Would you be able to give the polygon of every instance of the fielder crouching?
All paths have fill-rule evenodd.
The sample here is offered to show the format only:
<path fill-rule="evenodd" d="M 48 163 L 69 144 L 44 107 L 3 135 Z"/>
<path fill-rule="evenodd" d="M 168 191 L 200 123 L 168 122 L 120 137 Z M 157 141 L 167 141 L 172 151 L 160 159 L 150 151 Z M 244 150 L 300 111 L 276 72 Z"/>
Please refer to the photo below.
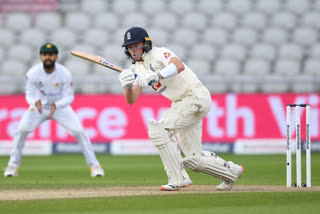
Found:
<path fill-rule="evenodd" d="M 148 121 L 149 129 L 148 133 L 152 143 L 158 150 L 166 172 L 168 177 L 168 184 L 160 186 L 162 191 L 175 191 L 193 184 L 184 167 L 197 172 L 202 172 L 221 179 L 221 183 L 217 187 L 218 190 L 230 190 L 236 180 L 240 177 L 243 172 L 243 167 L 232 162 L 227 162 L 219 157 L 214 153 L 206 151 L 202 151 L 202 122 L 203 118 L 210 110 L 212 102 L 210 93 L 197 77 L 171 50 L 161 47 L 152 47 L 152 41 L 148 34 L 143 28 L 137 27 L 133 27 L 125 32 L 123 45 L 126 55 L 132 60 L 133 64 L 130 68 L 123 71 L 119 74 L 119 79 L 124 89 L 124 94 L 126 101 L 130 104 L 134 104 L 142 92 L 143 88 L 152 87 L 154 90 L 172 101 L 171 107 L 165 113 L 162 119 L 158 121 L 152 119 Z M 186 157 L 183 160 L 179 149 L 180 147 Z"/>
<path fill-rule="evenodd" d="M 104 176 L 104 172 L 95 156 L 89 137 L 85 132 L 79 120 L 70 105 L 74 98 L 74 93 L 72 83 L 72 77 L 70 72 L 62 65 L 56 62 L 58 55 L 58 49 L 54 44 L 46 43 L 40 47 L 40 58 L 42 63 L 34 66 L 27 72 L 26 89 L 26 100 L 30 106 L 23 116 L 14 135 L 13 143 L 13 147 L 8 164 L 8 167 L 5 169 L 4 176 L 9 177 L 18 176 L 18 169 L 20 166 L 22 152 L 26 139 L 27 135 L 37 128 L 41 123 L 47 120 L 52 119 L 56 121 L 66 129 L 71 135 L 75 137 L 80 144 L 84 154 L 87 163 L 90 168 L 91 177 Z"/>

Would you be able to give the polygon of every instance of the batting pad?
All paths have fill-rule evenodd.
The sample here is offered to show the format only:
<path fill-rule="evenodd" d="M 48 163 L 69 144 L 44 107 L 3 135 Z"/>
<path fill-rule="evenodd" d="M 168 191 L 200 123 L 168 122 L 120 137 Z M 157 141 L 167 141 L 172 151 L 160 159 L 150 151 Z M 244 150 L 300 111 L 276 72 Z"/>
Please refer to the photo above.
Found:
<path fill-rule="evenodd" d="M 149 131 L 148 133 L 152 143 L 158 150 L 166 172 L 170 183 L 174 185 L 181 186 L 182 183 L 184 178 L 183 175 L 183 170 L 184 170 L 182 162 L 182 158 L 180 154 L 179 153 L 178 146 L 177 144 L 172 142 L 169 137 L 169 133 L 163 128 L 161 124 L 154 120 L 149 120 Z"/>
<path fill-rule="evenodd" d="M 210 153 L 214 155 L 206 156 L 207 155 L 203 154 L 200 156 L 187 157 L 183 159 L 183 163 L 185 167 L 195 172 L 202 172 L 226 181 L 231 181 L 235 182 L 238 178 L 239 177 L 237 173 L 236 166 L 235 164 L 231 162 L 227 162 L 216 155 L 217 154 L 212 153 Z"/>

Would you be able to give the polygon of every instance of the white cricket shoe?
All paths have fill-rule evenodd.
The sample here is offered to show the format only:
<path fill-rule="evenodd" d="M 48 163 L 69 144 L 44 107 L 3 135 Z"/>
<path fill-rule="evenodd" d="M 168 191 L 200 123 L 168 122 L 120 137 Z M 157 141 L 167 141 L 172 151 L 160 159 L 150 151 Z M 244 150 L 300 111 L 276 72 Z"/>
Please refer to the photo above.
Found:
<path fill-rule="evenodd" d="M 97 166 L 93 167 L 90 167 L 91 177 L 100 177 L 104 176 L 104 170 L 100 167 L 102 166 Z"/>
<path fill-rule="evenodd" d="M 184 181 L 182 185 L 180 186 L 174 185 L 170 183 L 166 184 L 167 185 L 162 185 L 160 189 L 162 191 L 177 191 L 182 188 L 187 187 L 191 185 L 192 185 L 192 181 L 189 179 L 185 181 Z"/>
<path fill-rule="evenodd" d="M 224 191 L 231 190 L 233 186 L 233 183 L 235 182 L 231 181 L 227 181 L 221 180 L 221 183 L 215 188 L 220 191 Z"/>
<path fill-rule="evenodd" d="M 18 169 L 20 168 L 12 166 L 7 166 L 9 167 L 5 168 L 4 176 L 7 177 L 13 177 L 18 176 Z"/>
<path fill-rule="evenodd" d="M 233 185 L 234 182 L 232 181 L 221 180 L 221 182 L 216 188 L 217 190 L 222 191 L 227 191 L 232 189 Z M 240 164 L 240 168 L 237 174 L 238 174 L 238 179 L 240 178 L 244 171 L 244 167 L 241 165 Z"/>

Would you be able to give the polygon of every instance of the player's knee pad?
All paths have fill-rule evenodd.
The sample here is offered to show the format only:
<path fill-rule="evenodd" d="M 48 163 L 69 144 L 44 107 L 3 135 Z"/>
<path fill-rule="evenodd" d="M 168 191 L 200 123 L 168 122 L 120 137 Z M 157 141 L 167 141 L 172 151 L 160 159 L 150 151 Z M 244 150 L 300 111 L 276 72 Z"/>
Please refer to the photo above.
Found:
<path fill-rule="evenodd" d="M 148 133 L 152 143 L 158 150 L 166 172 L 167 172 L 169 183 L 179 186 L 183 184 L 184 180 L 189 180 L 189 177 L 185 171 L 183 167 L 181 154 L 179 152 L 178 145 L 172 141 L 171 137 L 167 130 L 158 122 L 154 120 L 149 120 L 149 131 Z"/>
<path fill-rule="evenodd" d="M 156 120 L 150 119 L 148 122 L 149 129 L 148 134 L 154 146 L 159 147 L 163 145 L 168 144 L 170 141 L 170 136 L 167 130 L 165 130 L 163 126 L 158 122 Z"/>
<path fill-rule="evenodd" d="M 199 156 L 187 157 L 183 159 L 183 163 L 185 167 L 193 171 L 198 172 L 202 172 L 224 180 L 231 181 L 235 181 L 237 180 L 239 176 L 238 172 L 239 170 L 236 165 L 231 162 L 227 162 L 221 158 L 216 155 L 215 153 L 206 151 L 203 151 L 201 156 Z"/>

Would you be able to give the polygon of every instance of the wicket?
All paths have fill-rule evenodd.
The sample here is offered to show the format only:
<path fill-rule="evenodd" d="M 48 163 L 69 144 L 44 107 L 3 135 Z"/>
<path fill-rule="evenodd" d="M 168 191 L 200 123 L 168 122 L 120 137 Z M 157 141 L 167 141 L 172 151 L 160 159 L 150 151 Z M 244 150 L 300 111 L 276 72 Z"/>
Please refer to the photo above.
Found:
<path fill-rule="evenodd" d="M 306 104 L 292 104 L 288 105 L 287 104 L 286 113 L 287 125 L 286 130 L 287 154 L 287 187 L 292 187 L 291 180 L 291 168 L 292 170 L 291 161 L 291 151 L 290 147 L 291 141 L 291 107 L 295 108 L 296 131 L 296 148 L 295 146 L 296 152 L 296 187 L 302 187 L 301 176 L 301 127 L 300 108 L 306 108 L 306 187 L 311 187 L 311 149 L 310 126 L 310 105 Z"/>

